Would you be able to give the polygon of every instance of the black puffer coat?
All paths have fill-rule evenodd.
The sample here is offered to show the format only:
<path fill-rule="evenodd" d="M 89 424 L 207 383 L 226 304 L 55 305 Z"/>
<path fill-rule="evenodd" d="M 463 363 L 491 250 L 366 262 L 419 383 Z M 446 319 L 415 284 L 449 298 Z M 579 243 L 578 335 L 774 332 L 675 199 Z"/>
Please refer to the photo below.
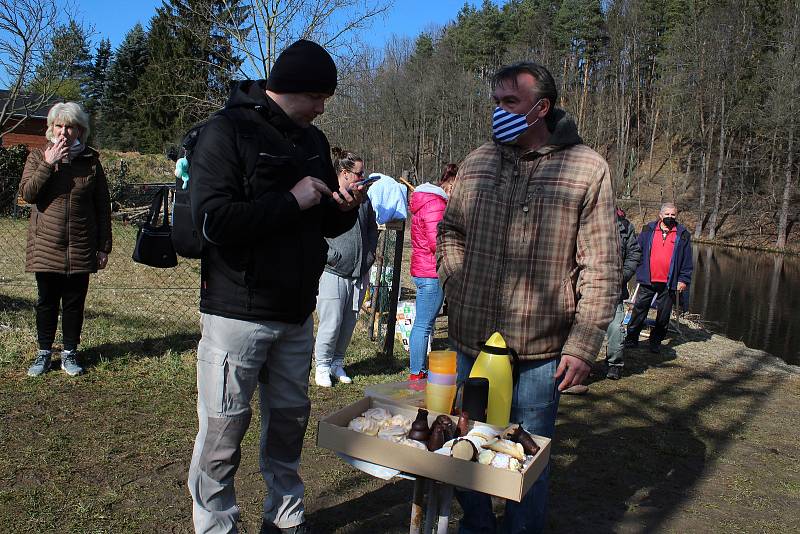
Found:
<path fill-rule="evenodd" d="M 201 312 L 242 320 L 303 323 L 315 309 L 319 279 L 325 265 L 328 247 L 324 238 L 337 236 L 352 228 L 359 210 L 341 212 L 335 203 L 327 201 L 302 212 L 290 191 L 304 176 L 313 176 L 323 180 L 334 192 L 338 187 L 327 139 L 316 127 L 300 128 L 265 94 L 265 81 L 241 81 L 232 91 L 225 109 L 211 120 L 201 133 L 190 162 L 190 191 L 194 222 L 207 240 L 201 264 Z"/>

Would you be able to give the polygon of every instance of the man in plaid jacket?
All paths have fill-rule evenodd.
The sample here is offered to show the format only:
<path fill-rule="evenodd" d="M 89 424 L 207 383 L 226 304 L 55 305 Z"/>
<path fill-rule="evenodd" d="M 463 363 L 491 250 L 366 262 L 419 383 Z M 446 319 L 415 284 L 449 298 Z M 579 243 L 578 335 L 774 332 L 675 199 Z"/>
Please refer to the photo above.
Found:
<path fill-rule="evenodd" d="M 562 110 L 554 108 L 558 95 L 552 75 L 542 66 L 532 63 L 520 63 L 502 68 L 492 79 L 493 97 L 497 105 L 493 117 L 494 139 L 471 152 L 463 162 L 437 237 L 437 270 L 449 303 L 449 338 L 458 353 L 458 380 L 466 379 L 484 341 L 497 330 L 520 356 L 519 380 L 514 386 L 511 421 L 520 421 L 530 433 L 553 437 L 560 392 L 585 380 L 601 347 L 607 325 L 613 317 L 621 283 L 620 249 L 611 179 L 605 159 L 583 144 L 573 120 Z M 541 532 L 545 524 L 548 467 L 520 504 L 508 500 L 502 532 Z M 472 492 L 457 492 L 464 511 L 460 533 L 495 532 L 496 527 L 489 496 Z"/>

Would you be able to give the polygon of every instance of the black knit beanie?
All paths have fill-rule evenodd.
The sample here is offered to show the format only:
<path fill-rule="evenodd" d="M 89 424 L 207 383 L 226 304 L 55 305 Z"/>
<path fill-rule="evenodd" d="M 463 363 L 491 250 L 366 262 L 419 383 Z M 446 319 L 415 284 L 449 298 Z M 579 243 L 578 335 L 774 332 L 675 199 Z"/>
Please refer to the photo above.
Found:
<path fill-rule="evenodd" d="M 292 93 L 307 92 L 333 94 L 337 85 L 337 71 L 335 63 L 329 53 L 321 46 L 311 41 L 301 39 L 295 42 L 283 51 L 276 60 L 271 70 L 267 83 L 267 89 L 279 93 Z"/>

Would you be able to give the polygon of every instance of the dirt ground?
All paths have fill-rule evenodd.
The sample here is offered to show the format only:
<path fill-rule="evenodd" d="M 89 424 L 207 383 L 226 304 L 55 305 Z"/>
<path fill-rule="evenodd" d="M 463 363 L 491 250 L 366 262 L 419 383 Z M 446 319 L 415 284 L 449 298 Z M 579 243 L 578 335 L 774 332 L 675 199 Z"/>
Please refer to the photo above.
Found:
<path fill-rule="evenodd" d="M 695 329 L 684 330 L 687 337 L 673 339 L 657 357 L 642 349 L 627 351 L 626 376 L 618 382 L 605 380 L 599 370 L 587 396 L 562 396 L 553 454 L 549 532 L 800 532 L 800 451 L 796 430 L 800 424 L 800 370 L 733 341 Z M 27 532 L 191 532 L 191 502 L 185 483 L 196 425 L 192 336 L 173 336 L 128 344 L 116 360 L 108 348 L 88 349 L 89 373 L 76 380 L 54 372 L 39 381 L 24 378 L 22 362 L 0 368 L 0 531 Z M 317 419 L 360 397 L 366 384 L 398 380 L 407 372 L 404 362 L 377 358 L 359 326 L 348 371 L 356 378 L 354 385 L 323 389 L 312 386 L 313 418 L 307 434 L 301 469 L 307 485 L 307 513 L 316 533 L 407 533 L 412 488 L 410 481 L 381 481 L 361 473 L 315 445 Z M 245 439 L 242 465 L 237 477 L 237 491 L 242 509 L 242 532 L 258 533 L 264 489 L 257 463 L 257 428 L 254 424 Z M 460 511 L 455 505 L 453 528 Z"/>

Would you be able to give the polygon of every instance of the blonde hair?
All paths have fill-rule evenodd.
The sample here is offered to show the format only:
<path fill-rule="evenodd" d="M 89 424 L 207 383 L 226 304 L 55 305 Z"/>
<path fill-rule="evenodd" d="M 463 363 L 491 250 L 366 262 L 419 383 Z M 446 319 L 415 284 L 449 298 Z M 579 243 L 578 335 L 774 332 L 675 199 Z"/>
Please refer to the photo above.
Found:
<path fill-rule="evenodd" d="M 90 131 L 89 120 L 89 116 L 78 103 L 74 102 L 56 103 L 51 107 L 48 113 L 47 122 L 46 138 L 52 141 L 54 124 L 58 121 L 62 121 L 66 125 L 80 126 L 81 130 L 79 139 L 82 144 L 86 144 Z"/>

